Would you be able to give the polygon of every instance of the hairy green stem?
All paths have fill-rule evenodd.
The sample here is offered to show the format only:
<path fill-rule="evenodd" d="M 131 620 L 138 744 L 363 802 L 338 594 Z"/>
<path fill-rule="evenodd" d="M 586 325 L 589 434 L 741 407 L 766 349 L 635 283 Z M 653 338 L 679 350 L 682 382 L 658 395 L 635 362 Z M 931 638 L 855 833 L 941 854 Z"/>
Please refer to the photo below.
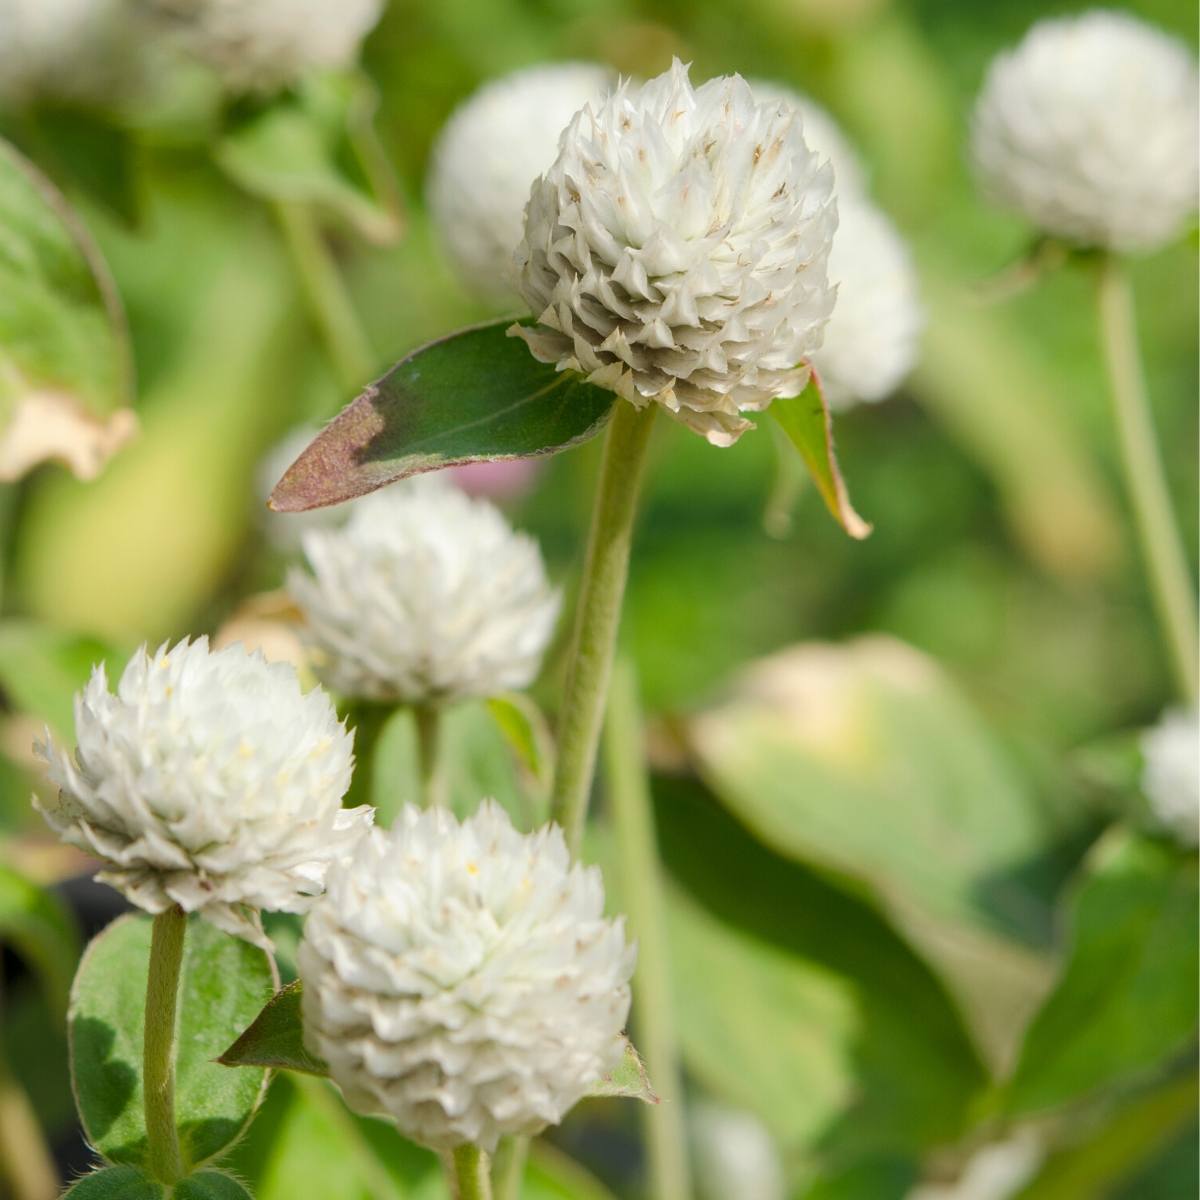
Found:
<path fill-rule="evenodd" d="M 529 1148 L 529 1138 L 524 1136 L 505 1136 L 499 1143 L 494 1157 L 493 1174 L 493 1183 L 495 1191 L 495 1200 L 520 1200 L 521 1190 Z"/>
<path fill-rule="evenodd" d="M 420 802 L 426 808 L 436 807 L 446 803 L 440 768 L 441 716 L 439 708 L 432 704 L 420 704 L 413 707 L 413 714 L 416 731 Z"/>
<path fill-rule="evenodd" d="M 310 206 L 300 203 L 278 201 L 272 204 L 302 286 L 308 306 L 325 342 L 342 386 L 348 390 L 358 391 L 368 383 L 375 365 L 375 358 L 335 261 L 328 247 Z"/>
<path fill-rule="evenodd" d="M 633 1015 L 639 1049 L 643 1056 L 651 1082 L 663 1101 L 660 1105 L 639 1105 L 649 1153 L 650 1193 L 658 1200 L 687 1200 L 691 1192 L 677 1042 L 672 1014 L 669 972 L 669 953 L 662 882 L 643 745 L 643 732 L 636 672 L 631 659 L 621 656 L 614 669 L 605 728 L 605 775 L 623 876 L 625 907 L 639 946 L 638 968 L 633 979 Z"/>
<path fill-rule="evenodd" d="M 177 905 L 154 916 L 147 986 L 144 1025 L 143 1083 L 148 1165 L 152 1174 L 163 1183 L 171 1186 L 183 1176 L 183 1167 L 175 1120 L 175 1051 L 177 1004 L 186 930 L 187 917 Z"/>
<path fill-rule="evenodd" d="M 492 1194 L 488 1156 L 476 1146 L 468 1144 L 457 1147 L 452 1153 L 445 1156 L 447 1174 L 451 1187 L 451 1193 L 455 1200 L 492 1200 Z"/>
<path fill-rule="evenodd" d="M 606 438 L 578 602 L 563 705 L 558 724 L 558 758 L 552 798 L 552 814 L 565 830 L 568 845 L 575 854 L 580 846 L 594 770 L 625 586 L 636 510 L 656 408 L 652 402 L 639 410 L 627 402 L 617 400 Z"/>
<path fill-rule="evenodd" d="M 1101 264 L 1098 297 L 1101 341 L 1110 382 L 1113 410 L 1126 486 L 1141 543 L 1152 594 L 1180 694 L 1194 704 L 1200 691 L 1196 596 L 1172 509 L 1147 397 L 1139 355 L 1132 292 L 1124 264 L 1111 254 Z"/>

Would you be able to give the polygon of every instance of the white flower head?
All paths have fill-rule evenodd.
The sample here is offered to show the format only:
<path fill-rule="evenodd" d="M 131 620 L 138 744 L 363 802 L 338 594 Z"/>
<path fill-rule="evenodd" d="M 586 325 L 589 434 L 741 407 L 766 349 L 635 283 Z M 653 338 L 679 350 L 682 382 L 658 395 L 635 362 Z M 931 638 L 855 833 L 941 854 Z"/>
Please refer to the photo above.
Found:
<path fill-rule="evenodd" d="M 829 276 L 838 289 L 838 300 L 826 328 L 823 344 L 811 358 L 831 407 L 844 409 L 859 401 L 871 402 L 885 398 L 902 382 L 916 361 L 923 320 L 916 274 L 906 245 L 887 217 L 865 198 L 840 197 L 839 224 L 829 262 Z"/>
<path fill-rule="evenodd" d="M 391 1117 L 405 1136 L 439 1150 L 470 1142 L 490 1151 L 504 1134 L 532 1134 L 560 1119 L 620 1059 L 635 953 L 626 941 L 622 919 L 606 920 L 600 870 L 572 864 L 560 829 L 550 825 L 529 836 L 516 832 L 503 808 L 489 801 L 461 824 L 445 809 L 404 808 L 390 831 L 375 830 L 359 844 L 353 859 L 330 870 L 327 892 L 307 917 L 297 959 L 303 991 L 305 1041 L 310 1051 L 324 1059 L 352 1109 Z"/>
<path fill-rule="evenodd" d="M 231 92 L 272 92 L 288 86 L 314 70 L 346 68 L 356 60 L 362 41 L 380 18 L 384 0 L 149 0 L 151 10 L 172 27 L 182 50 L 212 68 Z"/>
<path fill-rule="evenodd" d="M 1195 710 L 1176 709 L 1165 712 L 1158 724 L 1143 735 L 1141 744 L 1144 763 L 1142 787 L 1157 823 L 1187 846 L 1196 846 L 1200 838 L 1200 714 Z"/>
<path fill-rule="evenodd" d="M 608 90 L 612 77 L 603 66 L 578 62 L 561 62 L 522 70 L 485 84 L 454 111 L 434 145 L 427 192 L 430 217 L 441 242 L 462 282 L 471 290 L 493 301 L 512 301 L 516 294 L 515 251 L 521 239 L 524 209 L 534 180 L 554 162 L 561 133 L 574 115 L 590 101 L 598 102 Z"/>
<path fill-rule="evenodd" d="M 532 186 L 518 258 L 521 292 L 539 324 L 515 329 L 539 359 L 577 372 L 640 407 L 656 402 L 715 445 L 731 445 L 750 425 L 741 412 L 763 410 L 778 396 L 796 395 L 808 379 L 808 358 L 816 348 L 835 299 L 825 268 L 836 221 L 832 170 L 806 145 L 795 110 L 788 104 L 758 104 L 740 76 L 716 78 L 695 89 L 678 59 L 669 71 L 638 88 L 624 84 L 599 105 L 585 107 L 564 131 L 557 160 Z"/>
<path fill-rule="evenodd" d="M 75 700 L 76 748 L 73 755 L 56 745 L 48 734 L 35 748 L 59 794 L 51 803 L 34 802 L 60 838 L 101 858 L 106 864 L 99 877 L 144 910 L 160 913 L 174 904 L 201 914 L 226 931 L 267 947 L 257 910 L 303 912 L 321 889 L 329 863 L 350 850 L 372 821 L 373 810 L 340 807 L 352 773 L 352 741 L 320 688 L 302 694 L 294 669 L 233 646 L 210 653 L 206 638 L 134 654 L 112 694 L 102 664 Z"/>
<path fill-rule="evenodd" d="M 1038 22 L 1014 50 L 1001 55 L 990 68 L 973 117 L 973 157 L 983 189 L 996 201 L 1017 210 L 1041 231 L 1078 243 L 1122 250 L 1150 249 L 1171 239 L 1196 208 L 1200 127 L 1195 58 L 1182 43 L 1123 13 L 1095 11 Z"/>
<path fill-rule="evenodd" d="M 701 1196 L 708 1200 L 786 1200 L 788 1189 L 786 1176 L 780 1152 L 769 1131 L 759 1119 L 750 1112 L 709 1101 L 695 1104 L 691 1114 L 692 1140 L 697 1168 L 697 1183 Z"/>
<path fill-rule="evenodd" d="M 536 675 L 559 612 L 559 594 L 549 585 L 536 541 L 513 530 L 499 510 L 485 500 L 472 498 L 435 475 L 424 475 L 391 486 L 354 502 L 348 522 L 340 528 L 305 532 L 302 544 L 313 574 L 295 568 L 288 576 L 288 589 L 303 612 L 318 674 L 337 691 L 357 698 L 422 703 L 486 697 L 528 686 Z"/>

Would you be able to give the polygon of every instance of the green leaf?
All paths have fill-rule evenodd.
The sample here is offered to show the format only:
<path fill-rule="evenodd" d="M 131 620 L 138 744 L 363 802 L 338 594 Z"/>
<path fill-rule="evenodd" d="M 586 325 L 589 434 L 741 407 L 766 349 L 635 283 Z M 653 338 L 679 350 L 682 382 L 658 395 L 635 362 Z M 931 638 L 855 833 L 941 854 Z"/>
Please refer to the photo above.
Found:
<path fill-rule="evenodd" d="M 99 1169 L 81 1178 L 71 1186 L 63 1196 L 63 1200 L 166 1200 L 166 1191 L 164 1185 L 146 1177 L 138 1168 L 129 1166 L 108 1166 Z"/>
<path fill-rule="evenodd" d="M 218 143 L 213 153 L 219 166 L 246 191 L 269 200 L 313 204 L 346 220 L 364 236 L 380 244 L 398 238 L 402 227 L 401 202 L 395 179 L 372 124 L 379 99 L 374 85 L 364 74 L 320 75 L 307 78 L 297 88 L 241 117 Z"/>
<path fill-rule="evenodd" d="M 863 539 L 871 533 L 871 527 L 856 512 L 850 502 L 848 492 L 838 465 L 834 448 L 832 418 L 815 370 L 806 388 L 796 397 L 775 399 L 769 410 L 801 455 L 828 510 L 845 532 L 855 539 Z"/>
<path fill-rule="evenodd" d="M 589 1094 L 595 1097 L 618 1097 L 638 1099 L 650 1104 L 657 1104 L 661 1101 L 653 1089 L 641 1056 L 627 1038 L 623 1038 L 623 1055 L 621 1063 L 611 1072 L 602 1077 L 590 1090 Z"/>
<path fill-rule="evenodd" d="M 548 785 L 553 772 L 555 754 L 552 735 L 546 717 L 533 699 L 522 693 L 511 693 L 491 698 L 486 702 L 488 710 L 519 760 L 539 785 Z"/>
<path fill-rule="evenodd" d="M 275 990 L 274 966 L 264 952 L 193 916 L 188 923 L 180 988 L 176 1075 L 176 1113 L 184 1164 L 192 1169 L 219 1154 L 241 1135 L 261 1099 L 267 1076 L 266 1070 L 229 1071 L 212 1060 L 251 1021 Z M 152 922 L 148 916 L 126 915 L 111 924 L 89 945 L 72 986 L 69 1025 L 72 1076 L 79 1112 L 90 1144 L 111 1161 L 136 1165 L 144 1163 L 146 1147 L 141 1076 L 144 1009 Z"/>
<path fill-rule="evenodd" d="M 413 352 L 345 408 L 290 467 L 271 495 L 270 506 L 279 511 L 301 511 L 345 501 L 420 472 L 468 462 L 532 457 L 555 453 L 593 437 L 608 418 L 616 395 L 583 382 L 578 376 L 536 361 L 522 341 L 508 336 L 509 320 L 458 332 Z"/>
<path fill-rule="evenodd" d="M 955 1139 L 986 1076 L 957 1010 L 940 981 L 867 901 L 823 875 L 777 856 L 753 840 L 695 782 L 675 777 L 655 779 L 658 843 L 673 883 L 667 895 L 675 1019 L 689 1072 L 716 1097 L 757 1114 L 788 1149 L 821 1150 L 832 1157 L 917 1151 Z"/>
<path fill-rule="evenodd" d="M 38 972 L 48 997 L 61 1016 L 65 1013 L 72 975 L 79 957 L 79 935 L 72 915 L 56 897 L 8 866 L 0 864 L 0 940 L 10 944 L 22 958 Z"/>
<path fill-rule="evenodd" d="M 933 660 L 898 641 L 876 636 L 841 645 L 807 644 L 765 658 L 746 669 L 727 701 L 692 720 L 687 734 L 693 760 L 720 800 L 766 844 L 785 856 L 845 873 L 861 882 L 947 978 L 968 1012 L 973 1030 L 996 1065 L 1011 1061 L 1023 1014 L 1032 1015 L 1049 985 L 1052 896 L 1059 880 L 1042 877 L 1042 863 L 1053 832 L 1037 799 L 991 738 L 980 720 Z"/>
<path fill-rule="evenodd" d="M 1102 1087 L 1142 1076 L 1162 1065 L 1194 1040 L 1198 1015 L 1195 981 L 1200 967 L 1196 859 L 1167 843 L 1115 829 L 1094 848 L 1069 904 L 1070 949 L 1062 977 L 1030 1027 L 1007 1096 L 1013 1112 L 1039 1111 L 1078 1098 Z"/>
<path fill-rule="evenodd" d="M 328 1067 L 323 1061 L 308 1052 L 303 1043 L 302 996 L 302 982 L 297 980 L 284 987 L 273 996 L 252 1023 L 216 1061 L 228 1067 L 254 1066 L 294 1071 L 323 1076 L 328 1074 Z"/>
<path fill-rule="evenodd" d="M 246 1189 L 234 1176 L 221 1171 L 209 1170 L 193 1175 L 175 1185 L 172 1200 L 254 1200 Z"/>

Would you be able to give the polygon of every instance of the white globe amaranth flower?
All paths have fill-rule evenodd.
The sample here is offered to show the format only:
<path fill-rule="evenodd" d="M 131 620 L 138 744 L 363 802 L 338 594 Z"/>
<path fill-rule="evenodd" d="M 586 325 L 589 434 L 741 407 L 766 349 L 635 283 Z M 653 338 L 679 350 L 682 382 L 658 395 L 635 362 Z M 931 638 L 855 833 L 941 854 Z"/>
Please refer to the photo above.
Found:
<path fill-rule="evenodd" d="M 639 87 L 621 86 L 597 107 L 586 106 L 564 131 L 557 160 L 532 186 L 518 258 L 521 293 L 532 309 L 538 325 L 513 327 L 539 359 L 582 374 L 639 407 L 655 402 L 715 445 L 729 446 L 751 425 L 741 414 L 766 408 L 775 397 L 798 394 L 808 379 L 807 359 L 818 346 L 835 297 L 825 269 L 836 221 L 832 170 L 806 145 L 793 107 L 758 103 L 740 76 L 717 78 L 695 89 L 678 59 L 668 72 Z"/>
<path fill-rule="evenodd" d="M 396 484 L 353 502 L 350 518 L 342 528 L 306 531 L 302 543 L 312 574 L 298 568 L 289 573 L 288 589 L 305 616 L 316 671 L 327 684 L 345 695 L 365 699 L 424 704 L 487 697 L 528 686 L 536 676 L 559 612 L 560 594 L 549 585 L 537 542 L 511 528 L 501 512 L 485 500 L 471 498 L 433 474 Z"/>
<path fill-rule="evenodd" d="M 103 664 L 75 699 L 76 748 L 73 754 L 56 745 L 49 734 L 34 747 L 58 793 L 54 801 L 34 802 L 59 837 L 105 861 L 98 878 L 122 892 L 133 904 L 155 914 L 175 904 L 266 948 L 258 910 L 302 912 L 312 903 L 332 862 L 349 851 L 373 821 L 372 808 L 342 809 L 351 774 L 353 740 L 338 720 L 328 697 L 319 689 L 302 693 L 294 669 L 233 646 L 210 653 L 206 637 L 155 651 L 139 650 L 124 669 L 115 694 L 110 692 Z"/>
<path fill-rule="evenodd" d="M 452 113 L 434 145 L 427 189 L 429 214 L 440 241 L 465 287 L 492 301 L 512 300 L 516 294 L 515 251 L 521 239 L 524 211 L 533 181 L 554 162 L 561 133 L 584 104 L 599 101 L 609 89 L 612 75 L 603 67 L 580 62 L 561 62 L 522 70 L 484 84 Z"/>
<path fill-rule="evenodd" d="M 822 346 L 811 357 L 831 407 L 844 409 L 857 402 L 874 402 L 889 396 L 909 373 L 916 361 L 923 318 L 916 274 L 908 248 L 888 218 L 865 198 L 849 199 L 843 196 L 839 205 L 839 224 L 829 262 L 829 276 L 838 289 L 837 303 L 827 325 Z"/>
<path fill-rule="evenodd" d="M 691 1112 L 691 1131 L 698 1192 L 706 1200 L 786 1200 L 788 1188 L 782 1157 L 770 1132 L 753 1113 L 711 1101 L 703 1101 L 694 1105 Z"/>
<path fill-rule="evenodd" d="M 380 18 L 385 0 L 148 0 L 151 11 L 172 31 L 181 50 L 213 69 L 228 89 L 234 92 L 273 92 L 285 87 L 316 70 L 346 68 L 356 60 L 363 40 Z"/>
<path fill-rule="evenodd" d="M 623 919 L 605 919 L 603 883 L 598 868 L 573 865 L 560 829 L 550 825 L 529 836 L 516 832 L 503 808 L 488 800 L 461 825 L 448 810 L 405 807 L 390 831 L 375 830 L 358 845 L 354 858 L 331 869 L 326 893 L 308 915 L 297 959 L 303 986 L 304 1037 L 309 1051 L 324 1059 L 351 1108 L 392 1118 L 406 1137 L 441 1151 L 470 1142 L 490 1152 L 502 1134 L 534 1134 L 563 1116 L 621 1058 L 635 952 L 626 942 Z"/>
<path fill-rule="evenodd" d="M 1156 822 L 1185 846 L 1196 846 L 1200 839 L 1200 714 L 1196 710 L 1174 709 L 1164 713 L 1158 724 L 1144 734 L 1141 741 L 1143 760 L 1142 789 L 1149 803 Z"/>
<path fill-rule="evenodd" d="M 823 107 L 806 95 L 776 82 L 756 78 L 748 81 L 756 101 L 764 103 L 791 105 L 800 115 L 805 143 L 821 158 L 827 159 L 833 167 L 835 190 L 839 200 L 839 217 L 842 198 L 865 195 L 867 190 L 867 173 L 861 158 L 833 116 Z"/>
<path fill-rule="evenodd" d="M 1150 249 L 1171 239 L 1196 208 L 1199 128 L 1196 59 L 1182 43 L 1125 14 L 1098 11 L 1038 22 L 1015 49 L 998 57 L 990 68 L 973 116 L 972 151 L 981 186 L 992 199 L 1019 212 L 1041 231 L 1084 245 L 1123 250 Z"/>

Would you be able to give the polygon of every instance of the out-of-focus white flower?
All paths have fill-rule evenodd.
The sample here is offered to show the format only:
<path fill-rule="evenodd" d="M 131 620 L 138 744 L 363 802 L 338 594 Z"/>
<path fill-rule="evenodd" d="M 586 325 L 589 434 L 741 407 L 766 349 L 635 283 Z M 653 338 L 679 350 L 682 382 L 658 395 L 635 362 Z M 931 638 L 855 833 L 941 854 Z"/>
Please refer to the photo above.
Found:
<path fill-rule="evenodd" d="M 37 95 L 76 98 L 98 98 L 116 79 L 115 62 L 122 33 L 128 31 L 127 6 L 124 0 L 0 0 L 0 103 L 23 102 Z"/>
<path fill-rule="evenodd" d="M 808 96 L 773 81 L 752 78 L 749 83 L 755 99 L 761 104 L 787 103 L 800 114 L 804 139 L 807 144 L 820 158 L 828 160 L 833 166 L 835 191 L 839 201 L 839 218 L 842 199 L 852 196 L 863 196 L 867 190 L 867 175 L 861 159 L 832 115 Z"/>
<path fill-rule="evenodd" d="M 280 552 L 289 553 L 300 550 L 304 533 L 310 530 L 336 528 L 348 519 L 353 501 L 300 512 L 278 512 L 267 507 L 267 501 L 274 488 L 286 471 L 316 437 L 320 431 L 316 426 L 303 425 L 292 430 L 266 453 L 259 465 L 256 478 L 256 489 L 260 504 L 261 527 L 268 542 Z"/>
<path fill-rule="evenodd" d="M 465 287 L 493 301 L 512 301 L 516 292 L 515 251 L 521 239 L 523 215 L 533 181 L 554 162 L 560 135 L 575 114 L 589 101 L 598 102 L 608 90 L 612 78 L 606 69 L 594 64 L 563 62 L 522 70 L 485 84 L 456 109 L 441 132 L 433 149 L 428 188 L 429 213 L 440 240 Z"/>
<path fill-rule="evenodd" d="M 396 484 L 354 502 L 349 520 L 341 529 L 307 531 L 302 544 L 313 574 L 296 569 L 288 577 L 288 588 L 306 617 L 317 672 L 334 689 L 357 698 L 423 703 L 483 697 L 526 687 L 535 677 L 558 615 L 559 595 L 548 583 L 539 550 L 534 539 L 513 531 L 501 513 L 486 501 L 471 498 L 433 474 Z"/>
<path fill-rule="evenodd" d="M 1023 1130 L 1008 1139 L 985 1146 L 973 1154 L 956 1180 L 952 1182 L 920 1185 L 909 1192 L 908 1200 L 1011 1200 L 1031 1179 L 1043 1160 L 1045 1152 L 1040 1140 L 1030 1130 Z"/>
<path fill-rule="evenodd" d="M 35 748 L 59 794 L 53 802 L 35 803 L 60 838 L 103 859 L 107 865 L 98 876 L 146 911 L 160 912 L 174 904 L 199 913 L 224 930 L 266 947 L 258 910 L 303 912 L 321 890 L 329 863 L 348 852 L 373 820 L 370 807 L 344 810 L 340 802 L 350 782 L 353 743 L 321 689 L 301 693 L 294 670 L 234 646 L 210 653 L 205 637 L 149 653 L 143 648 L 132 657 L 113 695 L 101 664 L 74 702 L 77 745 L 73 756 L 55 744 L 48 733 Z"/>
<path fill-rule="evenodd" d="M 383 0 L 149 0 L 150 8 L 173 29 L 182 50 L 212 68 L 232 92 L 272 92 L 288 86 L 312 71 L 348 67 L 357 57 L 361 43 L 382 14 Z"/>
<path fill-rule="evenodd" d="M 390 831 L 374 830 L 359 846 L 353 859 L 330 870 L 327 891 L 307 918 L 297 960 L 304 987 L 304 1029 L 308 1050 L 324 1059 L 352 1109 L 389 1116 L 407 1137 L 438 1150 L 470 1142 L 490 1151 L 503 1134 L 532 1134 L 557 1121 L 622 1057 L 621 1032 L 628 1013 L 634 952 L 626 942 L 622 920 L 606 920 L 600 870 L 572 864 L 560 829 L 551 825 L 530 836 L 518 833 L 501 807 L 490 801 L 461 824 L 445 809 L 404 808 Z"/>
<path fill-rule="evenodd" d="M 706 1200 L 786 1200 L 787 1184 L 780 1154 L 769 1132 L 759 1119 L 749 1112 L 710 1102 L 700 1102 L 691 1111 L 692 1140 L 697 1169 L 696 1174 L 697 1186 Z"/>
<path fill-rule="evenodd" d="M 1165 712 L 1158 724 L 1144 734 L 1141 743 L 1144 761 L 1142 787 L 1158 823 L 1186 846 L 1195 846 L 1200 840 L 1200 714 L 1195 710 L 1176 709 Z"/>
<path fill-rule="evenodd" d="M 577 371 L 637 406 L 658 403 L 715 445 L 730 446 L 750 424 L 740 413 L 765 409 L 775 397 L 798 394 L 835 299 L 825 268 L 836 221 L 832 170 L 809 149 L 791 107 L 756 103 L 748 85 L 738 76 L 714 79 L 694 90 L 678 60 L 669 71 L 638 88 L 622 85 L 599 106 L 582 109 L 563 133 L 557 160 L 533 185 L 518 257 L 521 292 L 537 319 L 536 327 L 513 327 L 540 360 Z"/>
<path fill-rule="evenodd" d="M 829 262 L 829 276 L 838 289 L 837 303 L 826 327 L 823 345 L 811 357 L 831 406 L 844 409 L 857 401 L 877 401 L 892 393 L 915 363 L 923 320 L 915 271 L 905 243 L 886 216 L 864 197 L 852 199 L 842 195 L 839 204 L 839 224 Z"/>
<path fill-rule="evenodd" d="M 1014 50 L 1000 56 L 990 68 L 973 119 L 973 154 L 982 187 L 991 197 L 1021 213 L 1039 229 L 1077 243 L 1126 250 L 1153 248 L 1173 237 L 1196 207 L 1200 126 L 1195 58 L 1183 44 L 1125 14 L 1096 11 L 1038 22 Z"/>

